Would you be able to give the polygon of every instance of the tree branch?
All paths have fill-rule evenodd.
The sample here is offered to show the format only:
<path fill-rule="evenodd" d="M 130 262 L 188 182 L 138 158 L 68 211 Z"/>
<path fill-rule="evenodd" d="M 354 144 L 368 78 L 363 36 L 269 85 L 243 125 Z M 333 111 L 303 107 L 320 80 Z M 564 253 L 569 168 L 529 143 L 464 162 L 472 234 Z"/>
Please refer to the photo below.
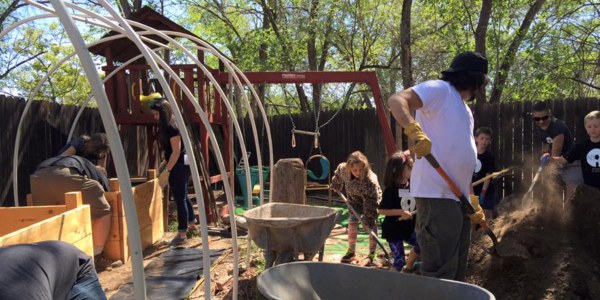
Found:
<path fill-rule="evenodd" d="M 596 86 L 581 79 L 574 77 L 566 77 L 566 79 L 570 79 L 571 80 L 587 86 L 597 90 L 600 90 L 600 86 Z"/>

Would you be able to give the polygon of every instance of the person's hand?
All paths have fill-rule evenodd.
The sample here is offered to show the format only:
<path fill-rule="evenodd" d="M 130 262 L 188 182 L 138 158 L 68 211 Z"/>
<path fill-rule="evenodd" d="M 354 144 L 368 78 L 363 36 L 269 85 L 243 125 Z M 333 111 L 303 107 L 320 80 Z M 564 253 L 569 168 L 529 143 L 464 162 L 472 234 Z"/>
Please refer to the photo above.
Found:
<path fill-rule="evenodd" d="M 168 183 L 169 176 L 171 172 L 165 169 L 164 171 L 159 174 L 158 179 L 159 185 L 164 188 Z"/>
<path fill-rule="evenodd" d="M 471 203 L 475 210 L 475 212 L 469 216 L 470 219 L 473 224 L 478 224 L 485 220 L 485 215 L 479 203 L 479 197 L 474 195 L 470 195 L 470 199 Z"/>
<path fill-rule="evenodd" d="M 544 153 L 540 158 L 540 166 L 544 167 L 548 165 L 550 162 L 552 158 L 550 154 L 548 153 Z"/>
<path fill-rule="evenodd" d="M 411 220 L 413 217 L 411 213 L 403 210 L 400 214 L 399 218 L 397 219 L 400 221 Z"/>
<path fill-rule="evenodd" d="M 410 148 L 411 152 L 415 153 L 418 159 L 419 158 L 423 157 L 431 153 L 432 144 L 431 141 L 424 133 L 418 122 L 413 122 L 407 125 L 405 129 L 405 133 L 409 139 L 409 140 L 414 141 L 414 145 Z"/>

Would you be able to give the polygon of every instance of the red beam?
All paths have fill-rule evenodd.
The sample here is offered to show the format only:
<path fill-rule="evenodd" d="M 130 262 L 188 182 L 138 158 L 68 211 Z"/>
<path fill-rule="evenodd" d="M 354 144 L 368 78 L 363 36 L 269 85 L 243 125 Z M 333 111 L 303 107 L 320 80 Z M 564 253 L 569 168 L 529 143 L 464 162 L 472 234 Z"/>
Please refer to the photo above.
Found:
<path fill-rule="evenodd" d="M 349 82 L 366 83 L 371 82 L 374 77 L 376 81 L 376 76 L 375 72 L 339 72 L 317 71 L 312 71 L 308 72 L 248 72 L 244 73 L 250 82 L 258 84 L 263 83 L 338 83 Z M 228 73 L 223 72 L 215 74 L 218 82 L 226 84 L 228 83 Z"/>
<path fill-rule="evenodd" d="M 377 77 L 375 72 L 341 72 L 319 71 L 312 71 L 308 72 L 246 72 L 244 74 L 252 84 L 303 83 L 363 83 L 369 85 L 372 91 L 379 122 L 385 142 L 388 155 L 390 155 L 396 151 L 396 147 L 393 135 L 387 117 L 387 112 L 383 104 L 381 92 L 378 83 Z M 226 84 L 229 82 L 228 73 L 218 73 L 214 75 L 219 83 Z"/>

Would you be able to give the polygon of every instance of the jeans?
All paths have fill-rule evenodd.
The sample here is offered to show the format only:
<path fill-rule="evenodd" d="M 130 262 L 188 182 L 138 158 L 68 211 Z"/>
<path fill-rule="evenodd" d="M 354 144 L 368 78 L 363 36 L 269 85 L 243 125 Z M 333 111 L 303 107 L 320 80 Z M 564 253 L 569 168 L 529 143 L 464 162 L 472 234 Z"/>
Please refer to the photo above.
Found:
<path fill-rule="evenodd" d="M 189 166 L 181 164 L 177 164 L 171 171 L 169 178 L 169 184 L 177 209 L 178 231 L 183 232 L 187 231 L 189 222 L 195 222 L 195 217 L 193 207 L 188 195 L 188 189 L 190 176 L 191 174 Z"/>
<path fill-rule="evenodd" d="M 107 299 L 98 279 L 96 271 L 92 268 L 89 274 L 83 278 L 77 281 L 71 290 L 67 299 L 72 300 L 82 300 L 86 299 L 105 300 Z"/>

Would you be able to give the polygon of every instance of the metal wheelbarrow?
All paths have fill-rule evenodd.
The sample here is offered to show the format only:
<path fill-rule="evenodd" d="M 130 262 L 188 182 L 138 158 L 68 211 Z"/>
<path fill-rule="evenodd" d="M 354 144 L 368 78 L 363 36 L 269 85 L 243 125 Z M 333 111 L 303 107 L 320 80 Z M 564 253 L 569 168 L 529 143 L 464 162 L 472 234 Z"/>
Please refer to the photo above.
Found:
<path fill-rule="evenodd" d="M 337 210 L 332 208 L 283 203 L 270 203 L 246 211 L 243 215 L 247 222 L 249 234 L 258 247 L 265 249 L 265 269 L 278 264 L 299 260 L 299 253 L 303 254 L 303 260 L 312 260 L 317 253 L 321 250 L 320 261 L 322 257 L 322 250 L 325 242 L 335 224 L 337 214 Z"/>
<path fill-rule="evenodd" d="M 318 262 L 295 262 L 276 266 L 266 270 L 260 274 L 257 280 L 258 289 L 267 299 L 304 300 L 319 299 L 323 300 L 338 299 L 426 299 L 460 300 L 495 299 L 494 295 L 485 289 L 471 284 L 448 280 L 362 267 L 345 264 Z"/>

